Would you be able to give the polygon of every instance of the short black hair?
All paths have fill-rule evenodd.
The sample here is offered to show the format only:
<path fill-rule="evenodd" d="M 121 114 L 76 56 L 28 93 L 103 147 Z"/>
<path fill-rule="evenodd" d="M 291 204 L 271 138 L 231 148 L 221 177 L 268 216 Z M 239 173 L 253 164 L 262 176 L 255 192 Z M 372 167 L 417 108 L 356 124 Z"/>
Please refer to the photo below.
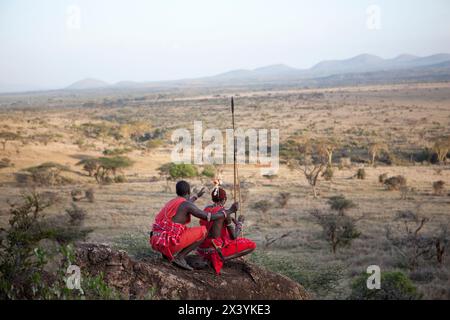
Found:
<path fill-rule="evenodd" d="M 183 197 L 187 195 L 190 195 L 190 187 L 189 183 L 183 180 L 182 180 L 178 182 L 177 181 L 176 188 L 176 194 L 179 196 Z"/>

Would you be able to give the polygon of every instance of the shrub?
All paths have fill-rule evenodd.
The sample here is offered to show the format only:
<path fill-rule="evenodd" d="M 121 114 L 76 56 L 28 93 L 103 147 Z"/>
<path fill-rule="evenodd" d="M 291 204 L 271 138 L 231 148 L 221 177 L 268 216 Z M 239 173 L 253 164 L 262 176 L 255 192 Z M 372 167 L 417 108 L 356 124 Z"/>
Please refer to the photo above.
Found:
<path fill-rule="evenodd" d="M 345 211 L 352 208 L 356 207 L 355 203 L 354 202 L 350 200 L 345 198 L 344 196 L 340 195 L 341 196 L 336 196 L 330 197 L 328 201 L 327 202 L 330 206 L 330 208 L 337 211 L 340 215 L 344 215 Z"/>
<path fill-rule="evenodd" d="M 447 137 L 442 137 L 438 138 L 434 141 L 433 150 L 437 155 L 438 162 L 441 163 L 445 163 L 447 158 L 447 154 L 449 153 L 450 149 L 450 136 L 445 136 Z"/>
<path fill-rule="evenodd" d="M 433 183 L 433 190 L 435 195 L 443 195 L 445 190 L 445 182 L 441 180 Z"/>
<path fill-rule="evenodd" d="M 72 182 L 70 179 L 62 176 L 61 172 L 70 170 L 69 168 L 63 165 L 52 162 L 47 162 L 40 165 L 33 167 L 28 168 L 23 171 L 28 173 L 31 181 L 39 185 L 50 186 L 67 184 Z M 22 179 L 22 177 L 18 176 L 18 180 Z"/>
<path fill-rule="evenodd" d="M 72 203 L 71 206 L 71 208 L 67 208 L 66 211 L 66 212 L 70 218 L 70 223 L 73 225 L 78 225 L 76 226 L 82 225 L 87 214 L 85 210 L 79 207 L 74 203 Z"/>
<path fill-rule="evenodd" d="M 406 179 L 404 176 L 400 175 L 398 176 L 390 177 L 384 181 L 384 184 L 388 190 L 392 191 L 393 190 L 400 190 L 401 188 L 406 186 Z"/>
<path fill-rule="evenodd" d="M 4 168 L 13 167 L 14 165 L 9 158 L 4 158 L 0 160 L 0 169 Z"/>
<path fill-rule="evenodd" d="M 206 165 L 203 169 L 203 170 L 201 174 L 209 178 L 214 178 L 216 174 L 216 170 L 214 166 L 212 165 Z"/>
<path fill-rule="evenodd" d="M 198 172 L 196 167 L 194 165 L 181 163 L 183 164 L 175 164 L 173 162 L 169 168 L 169 173 L 170 177 L 174 179 L 183 178 L 190 178 L 198 176 Z"/>
<path fill-rule="evenodd" d="M 367 288 L 367 281 L 368 275 L 364 274 L 356 278 L 353 282 L 351 288 L 351 293 L 349 298 L 353 300 L 416 300 L 421 299 L 422 295 L 418 293 L 416 288 L 408 277 L 402 272 L 395 271 L 393 272 L 381 272 L 381 288 L 379 289 L 371 290 Z"/>
<path fill-rule="evenodd" d="M 378 180 L 380 184 L 384 184 L 384 183 L 388 177 L 387 173 L 382 173 L 384 174 L 379 175 Z"/>
<path fill-rule="evenodd" d="M 326 181 L 331 181 L 333 177 L 334 173 L 334 172 L 331 166 L 327 166 L 327 167 L 322 174 L 322 175 Z"/>
<path fill-rule="evenodd" d="M 253 209 L 260 211 L 264 213 L 267 213 L 268 210 L 272 208 L 272 204 L 270 201 L 266 200 L 262 200 L 255 202 L 252 206 Z"/>
<path fill-rule="evenodd" d="M 78 189 L 75 189 L 71 191 L 71 193 L 72 201 L 76 202 L 82 200 L 84 198 L 82 190 Z"/>
<path fill-rule="evenodd" d="M 318 211 L 314 211 L 310 213 L 316 218 L 316 222 L 322 227 L 323 231 L 323 236 L 330 246 L 334 255 L 339 247 L 345 247 L 349 246 L 354 239 L 358 238 L 361 234 L 357 229 L 355 224 L 356 220 L 350 217 L 338 214 L 324 214 Z"/>
<path fill-rule="evenodd" d="M 340 162 L 339 166 L 341 169 L 346 168 L 351 168 L 352 164 L 351 158 L 347 157 L 342 157 L 341 159 L 340 157 Z"/>
<path fill-rule="evenodd" d="M 147 149 L 152 150 L 150 149 L 155 149 L 162 146 L 164 143 L 164 141 L 160 139 L 152 139 L 152 140 L 147 141 L 145 145 Z"/>
<path fill-rule="evenodd" d="M 9 221 L 9 229 L 2 233 L 0 239 L 0 249 L 1 253 L 0 258 L 0 299 L 17 299 L 32 298 L 41 293 L 40 288 L 40 276 L 45 264 L 45 260 L 42 251 L 36 250 L 37 243 L 48 236 L 47 232 L 38 227 L 38 223 L 42 217 L 42 211 L 52 204 L 44 201 L 38 193 L 31 193 L 27 195 L 23 195 L 23 203 L 16 205 L 11 204 L 10 210 L 11 218 Z"/>
<path fill-rule="evenodd" d="M 113 179 L 114 182 L 117 183 L 122 183 L 126 182 L 126 177 L 123 175 L 117 175 L 119 176 L 115 176 Z"/>
<path fill-rule="evenodd" d="M 356 175 L 357 179 L 364 180 L 366 177 L 366 173 L 364 168 L 360 168 L 360 170 L 359 168 Z"/>
<path fill-rule="evenodd" d="M 95 200 L 95 196 L 94 189 L 90 188 L 85 191 L 85 197 L 89 202 L 93 203 Z"/>
<path fill-rule="evenodd" d="M 2 149 L 4 150 L 6 149 L 6 145 L 8 141 L 12 141 L 21 139 L 21 137 L 19 134 L 11 132 L 0 132 L 0 142 L 2 145 Z"/>
<path fill-rule="evenodd" d="M 280 208 L 285 208 L 291 196 L 292 195 L 288 192 L 280 192 L 277 197 L 276 200 Z"/>
<path fill-rule="evenodd" d="M 103 152 L 104 155 L 109 156 L 117 156 L 129 153 L 133 150 L 130 148 L 116 148 L 114 149 L 105 149 Z"/>
<path fill-rule="evenodd" d="M 435 258 L 438 264 L 442 264 L 445 254 L 445 249 L 450 242 L 450 239 L 447 226 L 443 224 L 439 230 L 434 230 L 428 234 L 423 231 L 425 225 L 431 220 L 427 217 L 421 216 L 412 211 L 399 211 L 396 216 L 393 225 L 388 225 L 386 229 L 386 238 L 399 253 L 400 262 L 402 266 L 413 270 L 419 265 L 420 260 L 431 260 Z"/>

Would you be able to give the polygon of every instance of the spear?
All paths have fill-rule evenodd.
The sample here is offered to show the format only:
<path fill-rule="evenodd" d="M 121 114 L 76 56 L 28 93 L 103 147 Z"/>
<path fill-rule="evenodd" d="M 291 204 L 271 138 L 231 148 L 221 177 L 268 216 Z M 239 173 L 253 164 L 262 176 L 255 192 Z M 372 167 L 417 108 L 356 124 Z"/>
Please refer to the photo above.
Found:
<path fill-rule="evenodd" d="M 233 153 L 234 167 L 234 187 L 233 192 L 234 202 L 236 202 L 238 197 L 239 201 L 240 209 L 238 210 L 242 213 L 242 204 L 241 200 L 240 183 L 238 175 L 237 154 L 237 141 L 235 133 L 235 127 L 234 106 L 234 99 L 235 98 L 231 97 L 231 104 L 232 120 L 234 147 Z M 237 212 L 235 212 L 235 219 L 237 222 Z M 243 232 L 241 229 L 241 233 L 243 234 Z"/>
<path fill-rule="evenodd" d="M 233 137 L 233 141 L 234 145 L 233 149 L 234 173 L 234 185 L 233 194 L 234 202 L 236 202 L 237 197 L 237 149 L 237 142 L 235 134 L 235 126 L 234 107 L 234 99 L 235 98 L 231 97 L 231 105 L 232 119 Z M 236 211 L 235 213 L 235 220 L 236 218 Z"/>

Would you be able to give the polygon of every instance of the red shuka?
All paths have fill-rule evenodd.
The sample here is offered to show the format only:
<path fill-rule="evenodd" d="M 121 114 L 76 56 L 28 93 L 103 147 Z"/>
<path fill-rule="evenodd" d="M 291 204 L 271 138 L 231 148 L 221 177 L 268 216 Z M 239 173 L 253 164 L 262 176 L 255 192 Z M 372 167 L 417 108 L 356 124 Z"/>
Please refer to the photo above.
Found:
<path fill-rule="evenodd" d="M 175 215 L 180 205 L 187 200 L 182 197 L 177 197 L 168 202 L 157 215 L 154 223 L 152 227 L 152 233 L 153 235 L 150 239 L 150 243 L 153 249 L 160 252 L 171 261 L 173 260 L 173 255 L 172 248 L 180 244 L 180 238 L 182 234 L 186 229 L 185 225 L 173 222 L 172 219 Z M 187 225 L 190 221 L 190 215 L 186 223 Z"/>
<path fill-rule="evenodd" d="M 221 231 L 221 234 L 219 238 L 206 238 L 204 242 L 198 247 L 197 252 L 202 256 L 211 262 L 217 274 L 220 274 L 224 261 L 220 257 L 213 245 L 212 241 L 221 248 L 222 256 L 227 257 L 239 253 L 245 250 L 256 248 L 256 244 L 252 241 L 246 238 L 239 238 L 232 240 L 230 235 L 226 226 L 224 225 Z M 209 212 L 213 215 L 225 208 L 221 206 L 213 206 L 211 207 L 206 207 L 203 211 Z M 204 220 L 200 220 L 200 224 L 209 230 L 213 223 L 212 221 L 208 222 Z"/>

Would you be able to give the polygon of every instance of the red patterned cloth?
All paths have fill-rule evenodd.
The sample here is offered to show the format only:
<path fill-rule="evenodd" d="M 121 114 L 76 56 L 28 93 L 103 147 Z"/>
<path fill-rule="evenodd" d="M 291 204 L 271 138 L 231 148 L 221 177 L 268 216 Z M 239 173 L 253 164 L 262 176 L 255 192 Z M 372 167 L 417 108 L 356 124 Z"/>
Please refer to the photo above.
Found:
<path fill-rule="evenodd" d="M 179 207 L 187 199 L 180 197 L 178 197 L 168 202 L 158 214 L 152 227 L 152 235 L 150 239 L 150 243 L 153 249 L 160 252 L 171 261 L 173 260 L 173 247 L 180 245 L 180 237 L 187 229 L 185 225 L 173 222 L 172 219 L 176 214 Z M 190 216 L 189 218 L 186 224 L 190 222 Z"/>
<path fill-rule="evenodd" d="M 218 238 L 207 238 L 197 249 L 198 254 L 211 262 L 217 274 L 220 274 L 224 262 L 218 253 L 214 246 L 222 248 L 220 249 L 224 258 L 228 257 L 249 249 L 256 249 L 256 244 L 248 238 L 239 238 L 232 240 L 226 226 L 224 225 L 221 231 L 221 236 Z M 203 211 L 211 212 L 212 216 L 224 208 L 220 206 L 215 206 L 213 207 L 206 207 Z M 213 223 L 202 220 L 200 220 L 200 224 L 209 230 Z"/>

